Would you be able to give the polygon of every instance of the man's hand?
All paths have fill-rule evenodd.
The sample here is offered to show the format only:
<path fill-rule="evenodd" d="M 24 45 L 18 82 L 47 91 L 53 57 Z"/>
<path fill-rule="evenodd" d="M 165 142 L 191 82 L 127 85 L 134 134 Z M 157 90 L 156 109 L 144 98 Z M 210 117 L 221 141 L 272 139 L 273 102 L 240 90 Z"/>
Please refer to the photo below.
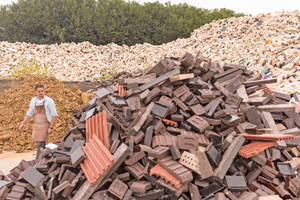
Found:
<path fill-rule="evenodd" d="M 19 127 L 19 131 L 23 131 L 24 124 L 22 122 L 21 125 Z"/>
<path fill-rule="evenodd" d="M 48 128 L 48 135 L 50 135 L 53 131 L 51 128 Z"/>

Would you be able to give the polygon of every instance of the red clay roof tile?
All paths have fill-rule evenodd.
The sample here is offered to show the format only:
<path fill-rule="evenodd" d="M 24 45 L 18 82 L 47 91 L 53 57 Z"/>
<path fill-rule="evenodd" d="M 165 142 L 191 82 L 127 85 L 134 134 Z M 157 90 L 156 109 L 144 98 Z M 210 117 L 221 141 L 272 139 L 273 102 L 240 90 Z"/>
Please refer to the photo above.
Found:
<path fill-rule="evenodd" d="M 238 134 L 235 136 L 242 136 L 247 140 L 256 140 L 273 141 L 277 141 L 284 140 L 293 139 L 296 137 L 293 135 L 275 134 L 262 134 L 258 135 L 254 134 Z"/>
<path fill-rule="evenodd" d="M 177 122 L 166 119 L 162 119 L 163 122 L 168 125 L 172 125 L 176 127 L 178 126 Z"/>
<path fill-rule="evenodd" d="M 86 146 L 82 147 L 83 150 L 86 155 L 84 162 L 80 163 L 80 165 L 91 186 L 93 186 L 103 175 L 112 165 L 115 161 L 114 158 L 109 151 L 103 144 L 98 137 L 94 134 L 89 140 L 90 141 L 86 142 Z"/>
<path fill-rule="evenodd" d="M 126 90 L 124 86 L 122 85 L 118 85 L 118 84 L 115 86 L 118 91 L 119 91 L 119 95 L 120 97 L 124 97 L 126 94 Z"/>
<path fill-rule="evenodd" d="M 109 149 L 108 131 L 107 124 L 107 117 L 106 112 L 104 109 L 103 111 L 90 118 L 86 120 L 86 140 L 87 142 L 91 139 L 94 134 L 100 139 L 107 149 Z"/>
<path fill-rule="evenodd" d="M 154 174 L 166 180 L 166 182 L 168 182 L 173 185 L 178 189 L 182 186 L 182 183 L 171 174 L 158 164 L 150 170 L 150 176 L 152 176 Z"/>
<path fill-rule="evenodd" d="M 54 140 L 53 139 L 50 143 L 54 144 L 57 143 L 58 143 L 62 141 L 62 138 Z"/>
<path fill-rule="evenodd" d="M 273 95 L 275 95 L 274 92 L 273 92 L 265 85 L 264 84 L 262 88 L 261 86 L 261 90 L 263 90 L 263 91 Z"/>
<path fill-rule="evenodd" d="M 246 145 L 242 146 L 239 151 L 239 155 L 245 158 L 249 158 L 259 154 L 261 152 L 268 148 L 269 148 L 276 145 L 278 143 L 274 142 L 276 141 L 272 142 L 259 141 Z"/>

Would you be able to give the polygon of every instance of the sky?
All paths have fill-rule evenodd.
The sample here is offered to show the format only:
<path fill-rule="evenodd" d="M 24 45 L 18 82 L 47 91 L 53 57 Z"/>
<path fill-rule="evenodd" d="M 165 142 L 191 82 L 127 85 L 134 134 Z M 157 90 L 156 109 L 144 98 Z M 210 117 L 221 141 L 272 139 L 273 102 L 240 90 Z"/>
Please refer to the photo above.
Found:
<path fill-rule="evenodd" d="M 300 13 L 300 0 L 226 0 L 228 1 L 222 0 L 170 0 L 170 1 L 172 5 L 173 4 L 186 3 L 193 6 L 209 9 L 220 8 L 227 8 L 235 11 L 236 12 L 243 12 L 247 14 L 251 14 L 253 15 L 261 13 L 271 13 L 284 10 L 287 11 L 293 11 L 298 9 Z M 4 0 L 0 0 L 0 5 L 4 5 L 12 2 L 12 0 Z M 156 0 L 135 0 L 140 3 L 149 2 L 155 2 Z M 164 3 L 169 1 L 169 0 L 159 0 L 158 1 Z M 13 0 L 15 2 L 18 0 Z"/>

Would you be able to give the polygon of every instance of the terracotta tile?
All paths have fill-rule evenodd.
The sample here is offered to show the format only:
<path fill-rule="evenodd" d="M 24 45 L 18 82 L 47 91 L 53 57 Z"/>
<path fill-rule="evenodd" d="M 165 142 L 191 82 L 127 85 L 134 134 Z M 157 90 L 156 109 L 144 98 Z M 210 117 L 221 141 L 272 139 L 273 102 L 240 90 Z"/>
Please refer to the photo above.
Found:
<path fill-rule="evenodd" d="M 172 159 L 173 158 L 169 156 L 163 159 L 157 161 L 163 168 L 169 172 L 183 184 L 193 180 L 193 177 L 192 172 L 176 161 Z"/>
<path fill-rule="evenodd" d="M 97 161 L 97 160 L 93 162 L 93 158 L 91 157 L 90 153 L 88 153 L 85 149 L 85 147 L 83 147 L 83 150 L 87 156 L 82 164 L 81 162 L 80 165 L 83 171 L 91 186 L 95 184 L 96 180 L 98 180 L 100 178 L 99 175 L 103 174 L 102 166 L 99 166 L 100 164 Z M 97 162 L 97 166 L 96 164 L 95 162 Z M 99 167 L 98 169 L 98 165 Z"/>
<path fill-rule="evenodd" d="M 177 122 L 166 119 L 162 119 L 162 120 L 165 124 L 170 125 L 177 127 L 178 126 Z"/>
<path fill-rule="evenodd" d="M 275 96 L 274 92 L 273 92 L 265 85 L 264 84 L 262 88 L 261 86 L 261 90 L 263 90 L 263 91 L 273 95 Z"/>
<path fill-rule="evenodd" d="M 294 135 L 290 135 L 276 134 L 262 134 L 258 135 L 252 134 L 238 134 L 235 136 L 242 136 L 247 140 L 256 140 L 273 141 L 278 141 L 283 140 L 294 139 L 295 137 Z"/>
<path fill-rule="evenodd" d="M 160 177 L 164 179 L 171 184 L 175 186 L 175 188 L 179 189 L 182 185 L 178 179 L 177 179 L 162 167 L 158 164 L 150 170 L 150 176 L 155 175 Z"/>
<path fill-rule="evenodd" d="M 86 120 L 86 140 L 87 142 L 91 139 L 94 134 L 100 139 L 107 149 L 109 149 L 108 130 L 107 121 L 107 117 L 106 112 L 104 109 L 103 111 L 90 118 Z"/>
<path fill-rule="evenodd" d="M 119 93 L 118 93 L 120 97 L 122 97 L 126 96 L 126 90 L 124 86 L 122 85 L 118 85 L 118 84 L 115 86 Z"/>
<path fill-rule="evenodd" d="M 276 145 L 276 142 L 268 142 L 262 141 L 258 141 L 247 145 L 242 146 L 239 151 L 239 155 L 246 158 L 249 158 L 259 154 L 261 152 L 268 148 L 269 148 Z"/>
<path fill-rule="evenodd" d="M 80 163 L 80 165 L 91 186 L 93 186 L 103 175 L 112 165 L 114 162 L 114 158 L 109 151 L 95 134 L 94 134 L 91 139 L 87 143 L 86 141 L 86 146 L 82 147 L 83 150 L 86 156 L 83 163 Z"/>
<path fill-rule="evenodd" d="M 56 143 L 60 143 L 62 140 L 62 138 L 54 140 L 53 140 L 49 143 L 55 144 Z"/>
<path fill-rule="evenodd" d="M 274 164 L 270 158 L 266 158 L 266 162 L 267 160 L 266 165 L 268 166 L 274 169 L 275 169 L 275 165 Z"/>

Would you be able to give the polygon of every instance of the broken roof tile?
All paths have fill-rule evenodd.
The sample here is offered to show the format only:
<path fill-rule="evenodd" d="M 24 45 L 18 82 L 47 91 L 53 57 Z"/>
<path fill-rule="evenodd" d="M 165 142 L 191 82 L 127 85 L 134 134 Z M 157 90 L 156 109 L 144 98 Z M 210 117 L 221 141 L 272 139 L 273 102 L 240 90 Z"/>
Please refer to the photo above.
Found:
<path fill-rule="evenodd" d="M 126 90 L 124 86 L 122 85 L 117 84 L 116 86 L 115 86 L 118 91 L 118 95 L 121 97 L 127 96 L 126 95 Z"/>
<path fill-rule="evenodd" d="M 80 165 L 91 186 L 94 185 L 109 168 L 114 162 L 114 158 L 96 135 L 93 135 L 91 139 L 87 142 L 86 141 L 86 146 L 82 147 L 83 150 L 86 156 L 83 163 L 80 163 Z"/>
<path fill-rule="evenodd" d="M 169 156 L 162 159 L 159 159 L 158 162 L 159 164 L 176 178 L 182 183 L 184 184 L 185 183 L 193 180 L 193 176 L 192 173 L 180 164 L 172 159 L 173 158 Z"/>
<path fill-rule="evenodd" d="M 178 189 L 182 186 L 182 183 L 171 174 L 158 164 L 150 170 L 150 174 L 151 176 L 154 175 L 159 176 L 161 178 L 165 179 L 167 183 L 168 182 L 171 183 L 173 185 Z"/>
<path fill-rule="evenodd" d="M 107 118 L 106 111 L 104 110 L 86 121 L 86 138 L 87 142 L 92 138 L 94 134 L 100 139 L 107 149 L 109 149 L 108 133 Z"/>
<path fill-rule="evenodd" d="M 242 146 L 239 151 L 239 155 L 245 158 L 249 158 L 259 154 L 261 152 L 267 149 L 276 145 L 276 142 L 258 141 L 257 142 L 253 142 L 253 143 Z"/>
<path fill-rule="evenodd" d="M 258 135 L 252 134 L 238 134 L 235 136 L 243 136 L 245 139 L 250 140 L 256 140 L 273 141 L 278 141 L 283 140 L 294 139 L 295 137 L 294 135 L 290 135 L 276 134 L 262 134 Z"/>

